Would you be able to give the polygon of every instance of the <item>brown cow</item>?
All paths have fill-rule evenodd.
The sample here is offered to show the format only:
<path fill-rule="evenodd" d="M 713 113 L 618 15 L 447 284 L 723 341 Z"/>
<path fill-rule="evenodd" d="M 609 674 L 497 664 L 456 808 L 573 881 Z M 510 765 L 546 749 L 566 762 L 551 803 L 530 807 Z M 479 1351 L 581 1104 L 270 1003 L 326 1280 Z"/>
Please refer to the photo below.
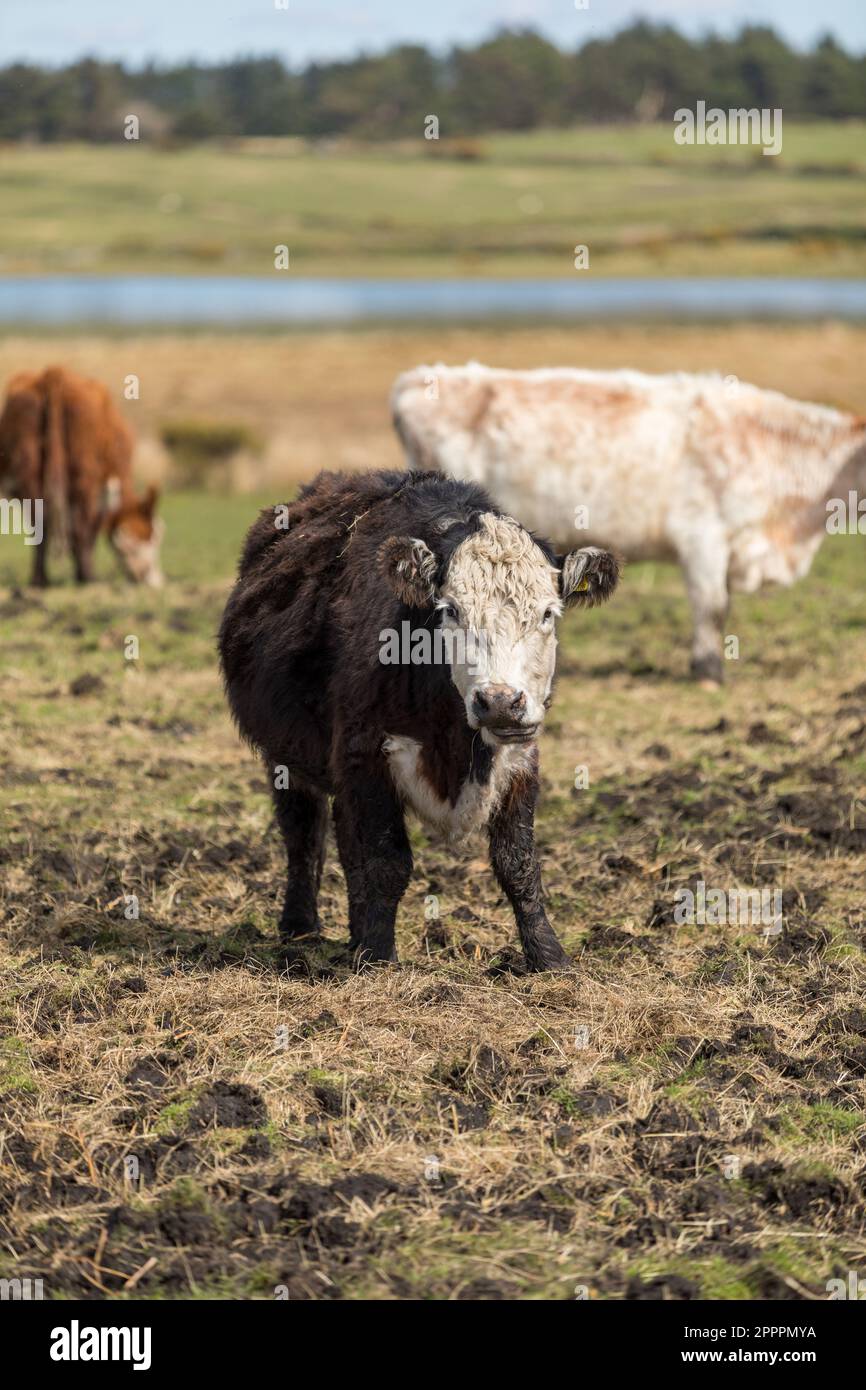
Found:
<path fill-rule="evenodd" d="M 42 536 L 34 554 L 33 584 L 46 586 L 48 541 L 71 549 L 78 583 L 93 579 L 93 550 L 100 531 L 104 530 L 129 579 L 157 587 L 163 582 L 158 553 L 164 526 L 155 516 L 157 490 L 151 486 L 141 498 L 133 490 L 131 463 L 133 437 L 103 384 L 53 366 L 42 373 L 21 373 L 11 380 L 0 422 L 0 484 L 14 497 L 42 503 Z"/>

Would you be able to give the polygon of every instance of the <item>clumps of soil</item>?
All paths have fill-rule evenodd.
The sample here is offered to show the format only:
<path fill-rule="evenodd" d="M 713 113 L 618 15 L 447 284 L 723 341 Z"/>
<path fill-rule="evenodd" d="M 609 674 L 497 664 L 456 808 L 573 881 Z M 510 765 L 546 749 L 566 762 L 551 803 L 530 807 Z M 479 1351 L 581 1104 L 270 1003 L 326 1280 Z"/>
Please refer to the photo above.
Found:
<path fill-rule="evenodd" d="M 457 1060 L 438 1068 L 431 1079 L 437 1089 L 435 1103 L 441 1114 L 450 1117 L 456 1130 L 462 1132 L 486 1128 L 489 1122 L 493 1105 L 509 1095 L 513 1079 L 511 1066 L 503 1056 L 486 1043 L 475 1048 L 469 1057 Z"/>
<path fill-rule="evenodd" d="M 314 1017 L 303 1022 L 296 1030 L 296 1037 L 303 1039 L 310 1039 L 321 1033 L 332 1032 L 340 1027 L 338 1021 L 332 1012 L 328 1010 L 323 1010 Z"/>
<path fill-rule="evenodd" d="M 164 1052 L 151 1056 L 146 1056 L 137 1060 L 124 1077 L 124 1083 L 131 1092 L 146 1095 L 152 1095 L 158 1092 L 169 1083 L 171 1070 L 177 1065 L 178 1058 Z"/>
<path fill-rule="evenodd" d="M 518 1286 L 513 1283 L 507 1281 L 486 1278 L 472 1280 L 460 1287 L 456 1295 L 457 1301 L 499 1301 L 512 1300 L 520 1296 Z"/>
<path fill-rule="evenodd" d="M 351 969 L 352 955 L 348 941 L 332 941 L 316 935 L 282 942 L 278 948 L 279 961 L 283 970 L 293 978 L 301 980 L 311 985 L 336 979 L 341 972 L 347 975 Z"/>
<path fill-rule="evenodd" d="M 253 1129 L 260 1128 L 267 1123 L 268 1115 L 266 1104 L 260 1094 L 247 1084 L 216 1081 L 200 1096 L 188 1116 L 188 1127 L 190 1131 L 203 1130 L 211 1127 Z"/>
<path fill-rule="evenodd" d="M 0 845 L 0 911 L 13 934 L 13 1006 L 39 1093 L 11 1097 L 0 1159 L 0 1212 L 7 1241 L 34 1274 L 50 1274 L 52 1293 L 74 1298 L 211 1296 L 271 1298 L 276 1284 L 293 1300 L 374 1297 L 504 1299 L 571 1296 L 585 1282 L 594 1297 L 679 1300 L 706 1296 L 717 1263 L 754 1297 L 801 1297 L 785 1271 L 793 1233 L 808 1268 L 800 1288 L 823 1297 L 825 1248 L 861 1240 L 866 1230 L 866 1139 L 859 1124 L 866 1076 L 866 1018 L 860 985 L 866 920 L 856 894 L 861 790 L 856 782 L 866 686 L 827 722 L 799 712 L 790 745 L 781 708 L 759 698 L 714 724 L 704 705 L 639 737 L 638 765 L 569 799 L 573 725 L 551 732 L 539 827 L 552 919 L 570 948 L 584 942 L 575 973 L 528 978 L 505 904 L 489 874 L 468 885 L 465 861 L 423 842 L 400 919 L 402 969 L 350 978 L 343 885 L 331 851 L 322 885 L 323 937 L 279 947 L 274 916 L 284 869 L 280 840 L 256 827 L 263 777 L 240 764 L 219 769 L 219 796 L 168 823 L 123 805 L 136 824 L 106 833 L 22 813 L 11 844 Z M 701 878 L 710 885 L 782 887 L 784 932 L 768 940 L 711 924 L 699 935 L 673 922 L 674 891 Z M 197 737 L 186 710 L 153 709 L 108 723 L 113 765 L 127 781 L 140 775 L 118 731 L 131 722 L 160 779 L 173 769 L 159 739 Z M 232 1083 L 239 1037 L 248 1041 L 254 1085 Z M 141 896 L 142 921 L 125 923 L 119 903 L 130 887 Z M 43 771 L 40 781 L 82 786 L 81 767 Z M 427 922 L 424 895 L 436 894 L 457 910 Z M 10 795 L 27 803 L 35 789 L 25 777 Z M 575 1045 L 575 1027 L 590 1025 L 590 1045 Z M 274 1025 L 286 1020 L 288 1037 L 275 1048 Z"/>
<path fill-rule="evenodd" d="M 688 1301 L 701 1299 L 702 1295 L 699 1284 L 674 1273 L 656 1276 L 648 1280 L 635 1276 L 629 1279 L 625 1292 L 625 1299 L 637 1301 Z"/>
<path fill-rule="evenodd" d="M 44 608 L 44 601 L 37 594 L 27 592 L 16 585 L 10 591 L 8 599 L 0 603 L 0 618 L 17 618 L 30 610 L 39 610 Z"/>
<path fill-rule="evenodd" d="M 640 867 L 634 860 L 627 855 L 616 851 L 609 851 L 601 855 L 600 864 L 602 871 L 616 877 L 637 875 L 641 872 Z"/>
<path fill-rule="evenodd" d="M 146 1141 L 135 1138 L 123 1152 L 123 1158 L 134 1157 L 138 1159 L 141 1183 L 146 1189 L 159 1181 L 164 1181 L 195 1172 L 201 1162 L 201 1155 L 194 1141 L 179 1138 L 175 1135 L 161 1137 Z"/>
<path fill-rule="evenodd" d="M 89 696 L 101 692 L 105 689 L 105 681 L 101 676 L 91 673 L 84 673 L 72 681 L 69 686 L 69 694 L 76 698 Z"/>
<path fill-rule="evenodd" d="M 644 749 L 644 756 L 662 761 L 670 761 L 672 754 L 668 746 L 662 743 L 653 743 Z"/>
<path fill-rule="evenodd" d="M 746 735 L 746 741 L 749 746 L 777 745 L 785 743 L 784 739 L 762 719 L 753 723 L 749 728 Z"/>
<path fill-rule="evenodd" d="M 748 1164 L 743 1167 L 742 1177 L 752 1188 L 763 1206 L 782 1208 L 796 1220 L 815 1220 L 838 1216 L 843 1209 L 856 1204 L 855 1196 L 847 1184 L 834 1175 L 823 1173 L 803 1174 L 776 1161 L 768 1161 L 758 1164 Z"/>
<path fill-rule="evenodd" d="M 511 1075 L 511 1067 L 507 1060 L 488 1044 L 482 1044 L 473 1051 L 469 1058 L 453 1062 L 439 1074 L 438 1079 L 442 1084 L 457 1092 L 475 1098 L 491 1101 L 502 1095 L 508 1086 Z"/>
<path fill-rule="evenodd" d="M 344 1086 L 322 1079 L 314 1083 L 311 1088 L 313 1097 L 322 1113 L 330 1118 L 339 1118 L 350 1108 L 351 1100 Z"/>
<path fill-rule="evenodd" d="M 819 793 L 814 789 L 807 793 L 788 792 L 778 797 L 775 804 L 776 813 L 782 821 L 788 821 L 799 827 L 807 829 L 812 842 L 823 849 L 859 853 L 866 852 L 866 825 L 858 827 L 850 825 L 849 808 L 847 802 L 838 796 Z"/>
<path fill-rule="evenodd" d="M 264 1133 L 251 1133 L 237 1152 L 238 1158 L 250 1162 L 261 1162 L 270 1158 L 272 1151 L 270 1140 Z"/>
<path fill-rule="evenodd" d="M 855 1007 L 826 1017 L 819 1026 L 819 1031 L 837 1036 L 851 1034 L 866 1038 L 866 1008 Z"/>
<path fill-rule="evenodd" d="M 516 947 L 505 945 L 495 952 L 493 960 L 485 973 L 491 978 L 506 977 L 520 977 L 528 975 L 528 970 L 523 952 Z"/>
<path fill-rule="evenodd" d="M 450 934 L 445 921 L 441 918 L 436 918 L 428 921 L 423 935 L 421 939 L 421 948 L 428 953 L 434 953 L 442 951 L 450 945 Z"/>

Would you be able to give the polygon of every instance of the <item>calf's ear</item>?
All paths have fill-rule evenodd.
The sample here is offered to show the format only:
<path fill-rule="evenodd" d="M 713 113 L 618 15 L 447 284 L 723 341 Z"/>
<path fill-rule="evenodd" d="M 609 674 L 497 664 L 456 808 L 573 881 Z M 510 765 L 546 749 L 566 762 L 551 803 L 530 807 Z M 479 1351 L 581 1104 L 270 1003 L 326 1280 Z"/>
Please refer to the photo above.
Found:
<path fill-rule="evenodd" d="M 437 568 L 436 557 L 424 541 L 416 538 L 391 536 L 378 548 L 377 559 L 379 570 L 397 597 L 408 606 L 419 608 L 429 607 L 436 599 L 435 577 Z"/>
<path fill-rule="evenodd" d="M 592 607 L 607 600 L 616 588 L 621 573 L 621 562 L 614 553 L 594 547 L 585 547 L 571 552 L 562 560 L 560 578 L 561 597 L 566 606 Z"/>

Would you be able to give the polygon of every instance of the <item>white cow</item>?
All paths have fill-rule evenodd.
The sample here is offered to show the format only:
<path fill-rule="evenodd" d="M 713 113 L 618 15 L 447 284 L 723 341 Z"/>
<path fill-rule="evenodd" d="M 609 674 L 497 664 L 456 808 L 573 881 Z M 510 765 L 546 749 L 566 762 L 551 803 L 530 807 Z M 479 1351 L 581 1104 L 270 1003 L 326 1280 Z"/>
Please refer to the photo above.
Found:
<path fill-rule="evenodd" d="M 866 419 L 713 375 L 676 374 L 653 376 L 636 372 L 569 369 L 508 371 L 471 363 L 463 367 L 421 366 L 398 377 L 392 392 L 393 419 L 411 465 L 483 485 L 501 507 L 566 550 L 579 541 L 617 549 L 631 560 L 678 560 L 684 571 L 694 617 L 692 673 L 708 685 L 722 681 L 722 631 L 732 591 L 754 592 L 765 583 L 790 584 L 805 575 L 828 528 L 833 498 L 853 505 L 855 530 L 858 498 L 866 498 Z"/>

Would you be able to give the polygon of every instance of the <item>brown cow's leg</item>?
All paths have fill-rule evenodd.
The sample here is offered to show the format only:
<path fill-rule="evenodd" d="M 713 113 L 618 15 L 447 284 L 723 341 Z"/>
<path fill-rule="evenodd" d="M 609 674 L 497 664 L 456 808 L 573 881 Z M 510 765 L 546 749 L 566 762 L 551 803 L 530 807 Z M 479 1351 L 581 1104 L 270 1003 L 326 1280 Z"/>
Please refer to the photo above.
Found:
<path fill-rule="evenodd" d="M 41 543 L 34 548 L 31 584 L 35 587 L 43 588 L 48 586 L 47 563 L 48 534 L 46 525 Z"/>
<path fill-rule="evenodd" d="M 73 547 L 75 578 L 78 583 L 91 583 L 94 577 L 93 555 L 94 543 L 85 541 L 80 544 L 73 542 Z"/>
<path fill-rule="evenodd" d="M 317 901 L 324 859 L 324 846 L 327 821 L 327 798 L 315 791 L 295 787 L 274 788 L 275 767 L 271 766 L 270 771 L 276 815 L 286 848 L 288 861 L 286 894 L 279 925 L 280 937 L 287 939 L 319 932 L 320 926 L 317 911 Z"/>
<path fill-rule="evenodd" d="M 534 838 L 534 811 L 538 787 L 536 775 L 516 777 L 489 825 L 491 862 L 496 878 L 512 905 L 528 969 L 535 971 L 568 968 L 571 963 L 548 921 L 542 899 L 541 875 Z"/>
<path fill-rule="evenodd" d="M 99 527 L 99 516 L 90 512 L 80 494 L 72 499 L 71 510 L 71 544 L 76 582 L 81 583 L 92 582 L 94 575 L 93 554 Z"/>
<path fill-rule="evenodd" d="M 39 502 L 42 510 L 42 537 L 40 543 L 34 547 L 31 581 L 32 586 L 42 588 L 48 586 L 47 561 L 50 525 L 51 521 L 50 509 L 45 503 L 39 481 L 38 457 L 29 450 L 27 456 L 19 465 L 19 493 L 22 499 L 30 500 L 34 506 Z"/>

